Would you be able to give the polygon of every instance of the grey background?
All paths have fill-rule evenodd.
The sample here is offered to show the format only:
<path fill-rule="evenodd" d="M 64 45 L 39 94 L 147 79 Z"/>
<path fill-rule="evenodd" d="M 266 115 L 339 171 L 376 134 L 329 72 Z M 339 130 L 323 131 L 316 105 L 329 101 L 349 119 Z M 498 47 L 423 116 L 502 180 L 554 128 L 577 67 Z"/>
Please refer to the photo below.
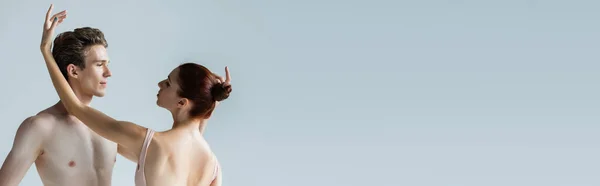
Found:
<path fill-rule="evenodd" d="M 207 129 L 206 137 L 222 163 L 225 186 L 369 185 L 452 186 L 567 186 L 600 185 L 599 100 L 598 50 L 599 44 L 598 1 L 516 0 L 479 1 L 474 0 L 374 1 L 311 0 L 297 1 L 230 1 L 142 1 L 6 0 L 0 2 L 0 77 L 2 85 L 0 111 L 0 159 L 4 159 L 10 150 L 16 129 L 23 119 L 55 103 L 57 99 L 38 48 L 46 9 L 53 2 L 57 11 L 67 8 L 70 17 L 56 30 L 60 32 L 84 26 L 100 27 L 108 38 L 112 72 L 106 97 L 94 100 L 92 105 L 111 116 L 158 130 L 168 129 L 172 123 L 167 111 L 155 106 L 156 84 L 180 63 L 191 61 L 200 63 L 221 74 L 225 65 L 231 68 L 234 90 L 231 97 L 218 108 Z M 114 172 L 113 185 L 133 185 L 135 164 L 119 156 Z M 33 165 L 20 185 L 42 185 Z"/>

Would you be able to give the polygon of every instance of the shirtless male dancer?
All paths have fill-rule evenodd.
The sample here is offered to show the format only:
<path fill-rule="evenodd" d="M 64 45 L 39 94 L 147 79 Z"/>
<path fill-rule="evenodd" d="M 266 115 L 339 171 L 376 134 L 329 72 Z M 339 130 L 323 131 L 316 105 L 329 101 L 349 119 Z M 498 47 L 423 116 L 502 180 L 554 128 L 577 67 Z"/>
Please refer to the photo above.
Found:
<path fill-rule="evenodd" d="M 40 177 L 45 186 L 110 186 L 117 152 L 117 144 L 106 139 L 95 133 L 73 116 L 68 114 L 63 105 L 60 101 L 54 105 L 23 121 L 17 131 L 12 148 L 0 169 L 0 186 L 17 186 L 21 181 L 34 161 Z M 107 80 L 112 75 L 107 65 L 109 60 L 106 49 L 107 43 L 102 32 L 94 28 L 85 27 L 62 33 L 55 38 L 52 53 L 60 68 L 76 95 L 83 104 L 89 104 L 94 96 L 100 97 L 104 96 Z M 66 15 L 64 10 L 56 15 L 62 21 Z"/>

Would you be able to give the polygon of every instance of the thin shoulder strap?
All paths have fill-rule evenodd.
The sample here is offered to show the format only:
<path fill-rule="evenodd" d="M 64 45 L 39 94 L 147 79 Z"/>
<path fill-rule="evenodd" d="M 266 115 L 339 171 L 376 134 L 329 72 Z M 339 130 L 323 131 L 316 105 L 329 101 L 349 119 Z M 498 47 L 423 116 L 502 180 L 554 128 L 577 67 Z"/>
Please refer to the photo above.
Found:
<path fill-rule="evenodd" d="M 214 181 L 218 175 L 219 164 L 217 159 L 216 161 L 216 156 L 215 158 L 215 164 L 214 168 L 215 166 L 213 173 L 213 178 L 212 180 Z"/>
<path fill-rule="evenodd" d="M 154 131 L 148 127 L 147 132 L 142 148 L 138 161 L 139 169 L 144 170 L 145 161 L 147 152 L 147 148 L 148 148 L 154 133 Z"/>

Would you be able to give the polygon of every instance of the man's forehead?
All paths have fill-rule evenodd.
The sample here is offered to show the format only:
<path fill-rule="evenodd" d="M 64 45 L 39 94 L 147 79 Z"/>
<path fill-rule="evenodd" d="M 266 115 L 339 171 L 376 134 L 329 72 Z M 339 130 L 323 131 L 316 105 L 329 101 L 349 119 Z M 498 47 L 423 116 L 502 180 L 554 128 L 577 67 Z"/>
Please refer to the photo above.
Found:
<path fill-rule="evenodd" d="M 105 47 L 101 46 L 92 46 L 94 47 L 90 47 L 86 53 L 86 55 L 85 57 L 87 62 L 109 62 L 110 60 Z"/>

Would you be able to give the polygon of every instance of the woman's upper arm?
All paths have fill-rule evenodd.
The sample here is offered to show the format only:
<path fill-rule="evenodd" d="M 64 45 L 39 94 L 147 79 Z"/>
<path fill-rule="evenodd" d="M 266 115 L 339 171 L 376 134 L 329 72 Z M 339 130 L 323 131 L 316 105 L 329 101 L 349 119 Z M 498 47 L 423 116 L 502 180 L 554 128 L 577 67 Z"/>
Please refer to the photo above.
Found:
<path fill-rule="evenodd" d="M 130 152 L 134 152 L 137 155 L 141 149 L 146 135 L 147 128 L 128 121 L 121 121 L 114 119 L 99 111 L 89 106 L 84 106 L 83 108 L 75 109 L 74 110 L 73 114 L 92 130 L 101 136 L 120 145 Z"/>
<path fill-rule="evenodd" d="M 111 134 L 112 134 L 111 138 L 114 138 L 114 142 L 118 143 L 118 145 L 126 151 L 132 153 L 137 159 L 141 150 L 146 136 L 147 128 L 143 127 L 131 122 L 125 121 L 115 121 L 118 123 L 112 126 L 117 126 Z"/>

